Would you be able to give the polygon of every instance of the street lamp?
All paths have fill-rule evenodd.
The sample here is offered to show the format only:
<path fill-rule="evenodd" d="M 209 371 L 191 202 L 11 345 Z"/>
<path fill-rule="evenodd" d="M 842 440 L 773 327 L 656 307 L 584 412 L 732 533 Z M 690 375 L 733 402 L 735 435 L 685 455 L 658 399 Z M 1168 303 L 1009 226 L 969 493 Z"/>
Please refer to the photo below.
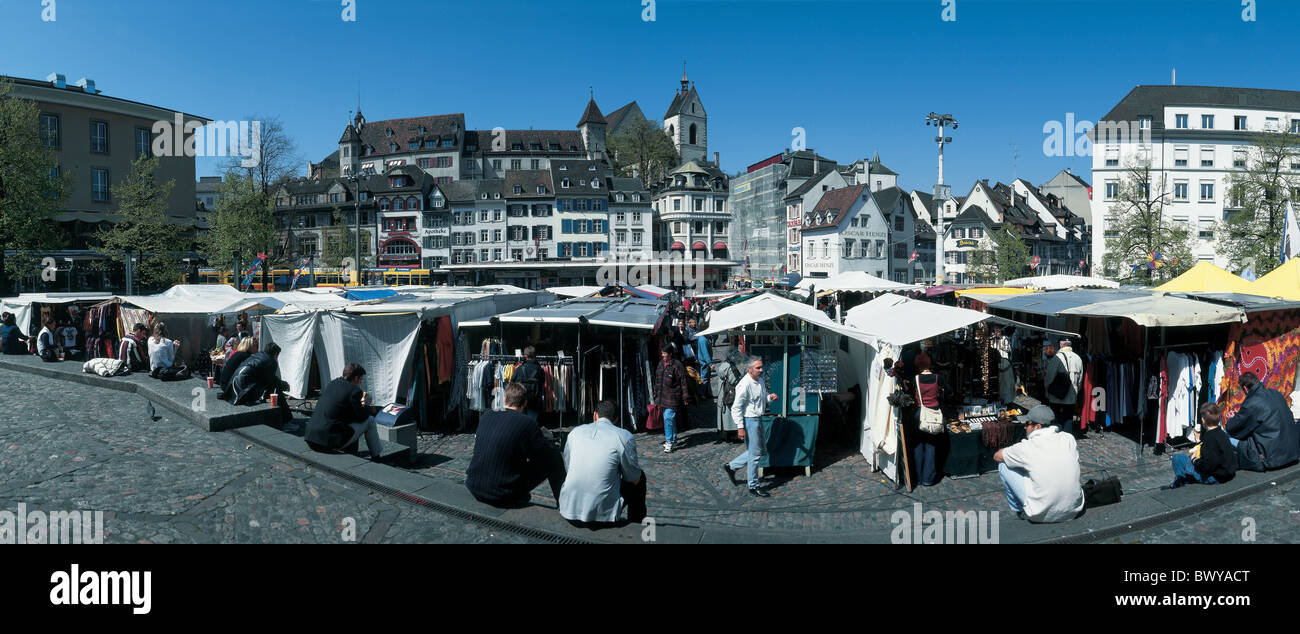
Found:
<path fill-rule="evenodd" d="M 354 199 L 354 217 L 356 229 L 355 242 L 355 256 L 354 267 L 356 278 L 356 285 L 360 287 L 361 275 L 360 277 L 361 261 L 361 219 L 359 211 L 359 205 L 361 194 L 360 188 L 361 178 L 360 169 L 354 169 L 350 175 L 349 179 L 355 184 Z"/>
<path fill-rule="evenodd" d="M 943 225 L 943 202 L 951 198 L 951 190 L 944 182 L 943 170 L 944 164 L 944 148 L 946 144 L 952 142 L 953 138 L 945 136 L 945 130 L 949 125 L 955 131 L 959 124 L 951 114 L 939 114 L 931 111 L 926 117 L 926 126 L 936 126 L 939 130 L 939 135 L 935 137 L 935 141 L 938 145 L 938 180 L 934 190 L 934 198 L 937 204 L 936 251 L 936 276 L 935 283 L 940 285 L 943 281 L 944 265 L 944 245 L 945 233 Z"/>

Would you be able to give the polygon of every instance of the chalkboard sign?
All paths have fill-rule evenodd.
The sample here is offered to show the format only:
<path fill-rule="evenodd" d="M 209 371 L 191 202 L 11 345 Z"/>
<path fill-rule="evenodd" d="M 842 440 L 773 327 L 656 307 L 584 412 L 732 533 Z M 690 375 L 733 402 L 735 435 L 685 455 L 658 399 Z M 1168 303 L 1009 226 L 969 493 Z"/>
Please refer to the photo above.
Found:
<path fill-rule="evenodd" d="M 831 393 L 838 392 L 838 373 L 837 358 L 834 352 L 826 352 L 810 349 L 804 349 L 802 353 L 802 361 L 799 380 L 801 385 L 806 393 Z"/>

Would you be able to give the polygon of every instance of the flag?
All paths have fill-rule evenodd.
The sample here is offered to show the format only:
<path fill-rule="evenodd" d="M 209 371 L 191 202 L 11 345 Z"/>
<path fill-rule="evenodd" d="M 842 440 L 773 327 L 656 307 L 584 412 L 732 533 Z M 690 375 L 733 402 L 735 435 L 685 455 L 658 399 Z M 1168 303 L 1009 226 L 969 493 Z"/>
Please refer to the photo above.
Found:
<path fill-rule="evenodd" d="M 918 254 L 916 250 L 912 251 L 909 259 L 909 263 L 916 261 L 918 257 Z"/>
<path fill-rule="evenodd" d="M 1280 250 L 1280 259 L 1282 264 L 1291 258 L 1297 249 L 1300 249 L 1300 225 L 1297 225 L 1292 202 L 1288 199 L 1285 221 Z"/>
<path fill-rule="evenodd" d="M 247 272 L 242 284 L 243 288 L 248 288 L 252 283 L 257 270 L 266 258 L 265 253 L 259 253 L 256 258 L 252 263 Z"/>
<path fill-rule="evenodd" d="M 1253 270 L 1253 267 L 1249 267 L 1242 271 L 1240 276 L 1248 281 L 1255 281 L 1257 277 Z"/>
<path fill-rule="evenodd" d="M 293 290 L 302 274 L 307 268 L 311 261 L 311 257 L 307 257 L 303 262 L 300 268 L 295 273 L 291 283 L 290 290 Z"/>

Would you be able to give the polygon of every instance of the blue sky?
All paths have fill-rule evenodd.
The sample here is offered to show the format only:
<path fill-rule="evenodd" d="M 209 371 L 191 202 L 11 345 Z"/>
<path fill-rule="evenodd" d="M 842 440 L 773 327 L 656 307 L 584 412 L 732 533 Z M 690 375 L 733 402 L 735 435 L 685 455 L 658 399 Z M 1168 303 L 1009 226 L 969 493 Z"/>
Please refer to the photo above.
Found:
<path fill-rule="evenodd" d="M 878 151 L 905 187 L 929 190 L 935 179 L 936 148 L 923 116 L 932 111 L 954 113 L 961 125 L 947 151 L 946 180 L 962 195 L 975 179 L 1008 180 L 1012 175 L 1012 143 L 1019 143 L 1018 175 L 1040 182 L 1069 166 L 1089 180 L 1089 158 L 1044 156 L 1042 125 L 1068 116 L 1095 121 L 1137 84 L 1167 84 L 1175 67 L 1179 83 L 1297 89 L 1295 30 L 1300 4 L 1291 0 L 1257 0 L 1255 22 L 1242 21 L 1242 0 L 841 0 L 766 1 L 657 0 L 654 22 L 643 21 L 643 0 L 356 0 L 356 22 L 343 22 L 340 0 L 0 0 L 0 74 L 42 79 L 51 72 L 94 79 L 105 94 L 175 108 L 221 121 L 273 114 L 284 121 L 306 159 L 318 160 L 332 151 L 360 91 L 362 108 L 369 120 L 464 111 L 469 128 L 574 128 L 592 88 L 605 113 L 635 99 L 650 118 L 661 117 L 676 89 L 684 61 L 710 115 L 709 150 L 721 152 L 724 169 L 731 173 L 791 146 L 793 127 L 806 129 L 808 147 L 845 164 Z M 42 22 L 42 3 L 55 2 L 55 22 Z M 215 174 L 215 160 L 199 159 L 199 174 Z M 956 21 L 941 20 L 946 4 L 955 3 Z"/>

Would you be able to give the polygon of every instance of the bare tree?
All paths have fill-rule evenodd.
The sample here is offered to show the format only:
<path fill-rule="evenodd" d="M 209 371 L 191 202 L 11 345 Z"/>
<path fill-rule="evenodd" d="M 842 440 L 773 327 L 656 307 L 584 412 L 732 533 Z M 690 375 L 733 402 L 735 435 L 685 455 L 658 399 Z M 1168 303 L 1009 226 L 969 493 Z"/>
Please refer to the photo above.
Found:
<path fill-rule="evenodd" d="M 223 170 L 241 172 L 245 174 L 262 198 L 262 202 L 254 201 L 252 206 L 274 208 L 273 202 L 276 192 L 282 184 L 299 175 L 303 160 L 296 143 L 288 133 L 281 119 L 274 116 L 251 115 L 246 119 L 260 123 L 260 137 L 251 140 L 256 147 L 257 164 L 247 168 L 242 163 L 247 157 L 233 156 L 224 163 Z M 268 258 L 263 263 L 263 277 L 264 289 L 272 264 L 284 264 L 291 259 L 292 246 L 287 239 L 275 242 L 276 248 L 267 254 Z"/>

